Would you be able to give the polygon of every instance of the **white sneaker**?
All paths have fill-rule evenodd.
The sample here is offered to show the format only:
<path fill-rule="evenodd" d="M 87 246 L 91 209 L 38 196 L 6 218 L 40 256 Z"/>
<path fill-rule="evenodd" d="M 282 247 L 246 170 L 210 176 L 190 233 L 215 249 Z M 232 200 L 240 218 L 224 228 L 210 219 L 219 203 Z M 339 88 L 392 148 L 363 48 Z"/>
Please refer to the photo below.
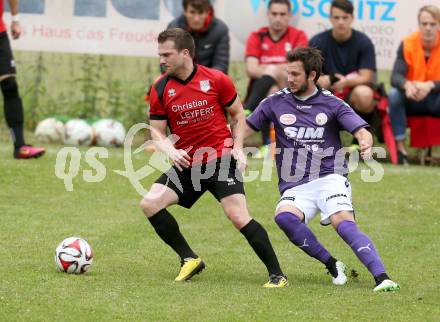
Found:
<path fill-rule="evenodd" d="M 335 264 L 337 272 L 337 276 L 336 277 L 332 277 L 332 281 L 334 285 L 344 285 L 347 281 L 347 277 L 345 273 L 347 268 L 346 269 L 346 265 L 343 262 L 339 261 L 338 260 Z"/>
<path fill-rule="evenodd" d="M 385 279 L 378 285 L 372 290 L 375 292 L 387 292 L 396 291 L 400 290 L 400 286 L 399 284 L 388 279 Z"/>

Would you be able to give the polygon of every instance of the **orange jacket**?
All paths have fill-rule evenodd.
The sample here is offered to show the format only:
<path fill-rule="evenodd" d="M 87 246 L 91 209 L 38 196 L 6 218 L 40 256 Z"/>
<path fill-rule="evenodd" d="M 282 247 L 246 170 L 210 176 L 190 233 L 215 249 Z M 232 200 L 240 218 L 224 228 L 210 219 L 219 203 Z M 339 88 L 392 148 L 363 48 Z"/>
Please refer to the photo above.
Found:
<path fill-rule="evenodd" d="M 438 34 L 438 40 L 436 46 L 431 51 L 428 61 L 426 61 L 420 33 L 421 32 L 417 31 L 404 38 L 403 43 L 403 52 L 404 58 L 408 66 L 408 71 L 406 77 L 409 80 L 423 81 L 436 80 L 440 80 L 440 31 Z"/>

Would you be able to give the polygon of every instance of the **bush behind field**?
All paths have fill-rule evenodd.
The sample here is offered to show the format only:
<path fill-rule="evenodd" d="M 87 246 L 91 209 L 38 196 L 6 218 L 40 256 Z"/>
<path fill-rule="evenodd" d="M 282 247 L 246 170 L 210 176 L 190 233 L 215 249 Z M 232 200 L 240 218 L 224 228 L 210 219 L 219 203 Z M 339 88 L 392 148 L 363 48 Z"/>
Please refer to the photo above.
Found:
<path fill-rule="evenodd" d="M 146 119 L 146 107 L 144 96 L 150 86 L 159 74 L 158 58 L 116 56 L 81 54 L 14 51 L 17 68 L 17 76 L 21 95 L 24 103 L 25 117 L 25 125 L 28 130 L 33 130 L 38 122 L 44 118 L 56 115 L 63 115 L 74 118 L 96 119 L 106 117 L 114 118 L 120 121 L 127 127 Z M 231 62 L 229 74 L 236 84 L 240 97 L 244 99 L 247 83 L 244 62 Z M 388 82 L 389 72 L 379 74 L 381 80 Z M 3 116 L 3 108 L 1 108 L 0 115 Z"/>
<path fill-rule="evenodd" d="M 23 100 L 25 113 L 25 124 L 27 129 L 33 130 L 38 122 L 47 117 L 58 115 L 88 119 L 95 119 L 109 117 L 119 120 L 127 127 L 145 120 L 147 111 L 144 95 L 159 74 L 158 58 L 116 56 L 81 54 L 15 51 L 14 54 L 17 66 L 17 76 L 21 95 Z M 230 68 L 231 77 L 238 82 L 239 92 L 244 94 L 246 83 L 243 64 L 233 63 Z M 3 116 L 3 107 L 0 113 Z"/>

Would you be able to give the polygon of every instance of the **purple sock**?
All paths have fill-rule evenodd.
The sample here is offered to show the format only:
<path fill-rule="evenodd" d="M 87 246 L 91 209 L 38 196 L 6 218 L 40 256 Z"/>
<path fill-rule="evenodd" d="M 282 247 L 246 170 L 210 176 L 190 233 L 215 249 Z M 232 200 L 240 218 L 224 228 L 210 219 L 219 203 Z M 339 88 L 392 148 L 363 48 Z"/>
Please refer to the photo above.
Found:
<path fill-rule="evenodd" d="M 346 243 L 351 247 L 353 251 L 359 259 L 367 268 L 374 277 L 378 276 L 386 272 L 383 264 L 370 238 L 359 230 L 355 222 L 347 221 L 342 221 L 337 228 L 337 232 Z"/>
<path fill-rule="evenodd" d="M 298 217 L 293 214 L 289 212 L 280 212 L 275 218 L 275 220 L 278 225 L 284 232 L 291 242 L 297 246 L 306 253 L 310 256 L 315 258 L 321 262 L 325 265 L 332 257 L 328 251 L 322 246 L 313 233 Z"/>

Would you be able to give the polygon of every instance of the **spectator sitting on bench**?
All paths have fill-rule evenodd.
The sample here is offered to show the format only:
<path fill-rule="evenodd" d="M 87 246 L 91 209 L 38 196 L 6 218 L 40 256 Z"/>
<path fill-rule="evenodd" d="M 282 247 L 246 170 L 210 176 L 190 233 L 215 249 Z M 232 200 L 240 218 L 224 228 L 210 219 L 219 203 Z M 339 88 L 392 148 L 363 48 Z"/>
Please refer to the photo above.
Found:
<path fill-rule="evenodd" d="M 391 79 L 391 83 L 393 87 L 388 96 L 391 121 L 398 152 L 398 164 L 407 164 L 407 153 L 405 149 L 406 127 L 406 115 L 423 115 L 440 117 L 440 8 L 433 5 L 428 5 L 421 8 L 418 13 L 418 31 L 415 32 L 404 38 L 397 51 L 397 57 L 393 67 Z"/>
<path fill-rule="evenodd" d="M 252 111 L 258 106 L 261 101 L 269 95 L 287 86 L 286 67 L 287 66 L 286 55 L 291 49 L 307 46 L 308 40 L 306 34 L 301 30 L 288 25 L 292 16 L 291 11 L 292 9 L 290 0 L 269 0 L 267 13 L 268 25 L 250 34 L 247 41 L 246 48 L 246 70 L 250 80 L 248 91 L 244 104 L 247 111 Z M 263 145 L 256 157 L 264 157 L 269 153 L 270 136 L 269 126 L 261 129 Z"/>
<path fill-rule="evenodd" d="M 375 103 L 373 85 L 375 80 L 376 64 L 375 51 L 374 46 L 370 38 L 365 34 L 352 28 L 352 24 L 354 20 L 353 12 L 354 8 L 352 2 L 348 0 L 335 0 L 331 2 L 330 11 L 330 21 L 332 25 L 332 29 L 327 30 L 318 34 L 311 38 L 309 45 L 320 50 L 324 59 L 323 72 L 318 81 L 319 86 L 325 88 L 330 89 L 335 95 L 349 103 L 353 108 L 367 123 L 371 124 L 371 118 Z"/>

